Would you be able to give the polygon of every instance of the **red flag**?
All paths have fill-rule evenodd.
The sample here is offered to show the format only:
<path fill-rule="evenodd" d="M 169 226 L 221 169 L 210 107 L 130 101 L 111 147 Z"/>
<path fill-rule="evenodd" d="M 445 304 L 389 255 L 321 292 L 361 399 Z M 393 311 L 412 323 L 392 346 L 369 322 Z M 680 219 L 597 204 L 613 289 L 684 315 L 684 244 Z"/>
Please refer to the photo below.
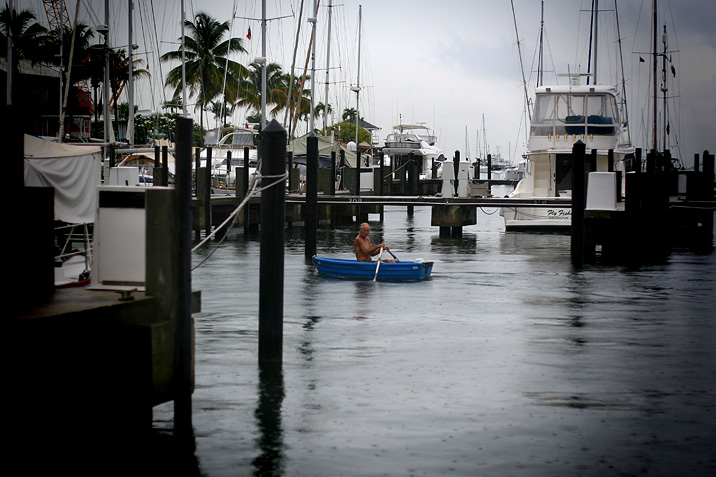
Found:
<path fill-rule="evenodd" d="M 251 31 L 250 27 L 249 27 L 247 35 L 246 34 L 247 39 L 251 40 Z"/>

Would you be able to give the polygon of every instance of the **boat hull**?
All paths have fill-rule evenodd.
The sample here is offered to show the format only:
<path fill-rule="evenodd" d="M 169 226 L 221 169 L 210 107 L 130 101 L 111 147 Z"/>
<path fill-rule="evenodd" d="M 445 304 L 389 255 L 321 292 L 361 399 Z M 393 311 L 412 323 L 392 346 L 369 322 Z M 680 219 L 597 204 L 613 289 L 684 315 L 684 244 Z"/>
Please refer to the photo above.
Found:
<path fill-rule="evenodd" d="M 398 262 L 392 263 L 386 262 L 382 262 L 379 268 L 377 262 L 359 262 L 355 260 L 340 259 L 317 257 L 313 256 L 313 260 L 319 273 L 333 277 L 357 279 L 398 280 L 421 280 L 429 277 L 432 270 L 433 262 Z M 376 268 L 378 269 L 378 274 L 376 279 Z"/>

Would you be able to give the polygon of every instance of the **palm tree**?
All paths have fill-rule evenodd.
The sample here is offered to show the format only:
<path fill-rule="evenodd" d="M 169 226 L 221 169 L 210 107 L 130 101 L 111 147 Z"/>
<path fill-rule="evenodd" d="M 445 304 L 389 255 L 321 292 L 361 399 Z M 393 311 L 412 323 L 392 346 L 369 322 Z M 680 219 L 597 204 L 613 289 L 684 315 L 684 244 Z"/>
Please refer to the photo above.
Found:
<path fill-rule="evenodd" d="M 327 127 L 327 122 L 328 116 L 332 111 L 332 107 L 330 104 L 326 105 L 322 102 L 319 102 L 315 107 L 315 113 L 317 118 L 323 112 L 324 120 L 324 128 L 323 133 L 325 134 Z"/>
<path fill-rule="evenodd" d="M 129 59 L 124 49 L 116 49 L 109 52 L 110 66 L 110 88 L 112 92 L 112 96 L 110 99 L 110 106 L 116 109 L 118 99 L 129 79 Z M 132 73 L 134 78 L 141 78 L 150 75 L 146 69 L 139 69 L 143 63 L 143 59 L 137 59 L 132 61 Z M 117 129 L 117 123 L 119 114 L 115 114 L 115 129 Z"/>
<path fill-rule="evenodd" d="M 226 124 L 226 118 L 232 114 L 233 114 L 234 107 L 226 101 L 215 100 L 210 103 L 210 111 L 214 116 L 214 118 L 221 121 L 222 126 Z"/>
<path fill-rule="evenodd" d="M 12 57 L 11 72 L 13 76 L 18 74 L 20 60 L 29 60 L 34 64 L 46 58 L 44 45 L 50 40 L 49 31 L 37 22 L 35 15 L 32 11 L 27 9 L 19 11 L 6 5 L 0 12 L 0 57 L 6 58 L 7 54 L 8 38 L 12 36 Z"/>
<path fill-rule="evenodd" d="M 229 31 L 229 22 L 219 22 L 205 13 L 201 12 L 196 15 L 194 22 L 186 20 L 184 25 L 188 32 L 185 38 L 185 55 L 186 85 L 191 96 L 198 95 L 197 104 L 200 108 L 200 123 L 203 128 L 204 110 L 209 103 L 224 90 L 225 99 L 232 104 L 238 99 L 237 90 L 238 81 L 246 74 L 246 68 L 240 64 L 228 59 L 228 55 L 237 52 L 246 52 L 239 37 L 222 41 L 223 36 Z M 174 97 L 179 96 L 184 86 L 182 79 L 182 66 L 180 65 L 171 70 L 166 77 L 166 85 L 175 88 Z M 182 60 L 182 47 L 162 55 L 161 61 Z"/>
<path fill-rule="evenodd" d="M 235 105 L 260 112 L 262 104 L 262 66 L 256 63 L 251 63 L 248 68 L 248 74 L 239 81 L 239 99 Z M 266 104 L 275 106 L 270 112 L 273 116 L 287 105 L 287 88 L 286 75 L 283 74 L 281 66 L 276 63 L 271 63 L 266 66 Z"/>
<path fill-rule="evenodd" d="M 351 122 L 355 123 L 356 115 L 357 117 L 357 112 L 355 108 L 347 108 L 343 110 L 342 118 L 344 122 Z"/>

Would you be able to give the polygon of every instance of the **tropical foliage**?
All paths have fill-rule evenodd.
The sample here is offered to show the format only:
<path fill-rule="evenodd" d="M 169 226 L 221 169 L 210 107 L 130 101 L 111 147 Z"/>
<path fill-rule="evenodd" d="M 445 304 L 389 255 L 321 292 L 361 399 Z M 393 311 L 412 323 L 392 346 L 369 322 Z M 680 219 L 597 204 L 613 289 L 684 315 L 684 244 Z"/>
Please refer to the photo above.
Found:
<path fill-rule="evenodd" d="M 353 123 L 346 121 L 333 125 L 333 129 L 336 131 L 336 136 L 345 144 L 356 140 L 356 125 Z M 358 142 L 365 142 L 372 145 L 372 140 L 371 133 L 362 127 L 359 127 L 358 138 Z"/>
<path fill-rule="evenodd" d="M 200 111 L 200 123 L 203 127 L 204 111 L 213 100 L 223 93 L 227 102 L 234 103 L 239 99 L 237 82 L 248 73 L 244 66 L 228 58 L 229 54 L 246 51 L 240 38 L 222 39 L 229 31 L 229 21 L 220 22 L 201 11 L 196 16 L 194 21 L 185 20 L 185 28 L 187 32 L 184 49 L 186 85 L 183 84 L 182 65 L 176 66 L 167 74 L 165 85 L 175 88 L 173 97 L 179 97 L 185 85 L 190 96 L 196 96 L 196 103 Z M 182 61 L 182 47 L 161 56 L 162 61 Z"/>
<path fill-rule="evenodd" d="M 45 45 L 52 41 L 52 37 L 49 31 L 37 22 L 34 12 L 26 9 L 19 11 L 12 9 L 6 4 L 0 11 L 0 57 L 6 58 L 7 53 L 8 39 L 11 35 L 13 39 L 12 70 L 17 71 L 20 61 L 24 59 L 35 63 L 46 60 L 51 57 L 46 54 Z"/>

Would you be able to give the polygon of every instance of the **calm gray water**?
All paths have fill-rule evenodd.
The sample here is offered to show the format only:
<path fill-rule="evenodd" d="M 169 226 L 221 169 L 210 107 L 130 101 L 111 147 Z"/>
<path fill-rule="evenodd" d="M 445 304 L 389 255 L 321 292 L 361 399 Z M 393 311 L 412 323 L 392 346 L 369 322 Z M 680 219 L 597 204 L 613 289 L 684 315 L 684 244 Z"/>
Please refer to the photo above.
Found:
<path fill-rule="evenodd" d="M 196 315 L 196 390 L 193 396 L 196 462 L 201 476 L 281 475 L 290 476 L 528 475 L 716 475 L 716 254 L 676 250 L 665 263 L 635 267 L 593 266 L 576 271 L 570 264 L 568 236 L 505 233 L 501 217 L 491 209 L 479 212 L 478 225 L 464 228 L 463 238 L 440 238 L 438 228 L 430 226 L 430 208 L 417 208 L 411 219 L 403 208 L 386 208 L 384 223 L 371 216 L 373 243 L 385 241 L 400 260 L 421 258 L 435 262 L 431 279 L 417 283 L 364 282 L 321 277 L 304 257 L 301 227 L 287 231 L 285 263 L 284 360 L 281 370 L 260 373 L 257 361 L 259 238 L 244 239 L 241 229 L 235 230 L 207 262 L 193 273 L 193 288 L 202 292 L 202 312 Z M 318 255 L 349 258 L 357 226 L 333 229 L 320 225 Z M 171 404 L 154 409 L 155 428 L 171 427 Z M 194 255 L 196 264 L 214 248 L 210 244 Z"/>

